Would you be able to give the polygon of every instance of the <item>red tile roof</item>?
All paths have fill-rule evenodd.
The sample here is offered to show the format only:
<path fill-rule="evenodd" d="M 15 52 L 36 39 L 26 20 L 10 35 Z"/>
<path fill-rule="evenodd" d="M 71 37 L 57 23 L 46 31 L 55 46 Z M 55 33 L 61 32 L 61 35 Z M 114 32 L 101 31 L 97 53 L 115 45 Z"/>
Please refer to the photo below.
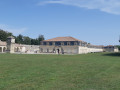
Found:
<path fill-rule="evenodd" d="M 72 37 L 57 37 L 55 38 L 50 39 L 46 40 L 43 41 L 82 41 Z"/>

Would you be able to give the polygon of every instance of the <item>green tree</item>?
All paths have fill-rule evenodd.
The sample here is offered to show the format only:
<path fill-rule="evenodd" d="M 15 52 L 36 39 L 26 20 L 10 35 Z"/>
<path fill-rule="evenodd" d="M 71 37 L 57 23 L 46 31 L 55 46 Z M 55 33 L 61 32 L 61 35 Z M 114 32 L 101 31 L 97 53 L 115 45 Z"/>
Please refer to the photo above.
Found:
<path fill-rule="evenodd" d="M 34 39 L 31 38 L 27 36 L 24 36 L 20 34 L 18 36 L 14 36 L 15 38 L 15 42 L 21 44 L 34 45 L 40 45 L 40 41 L 43 41 L 44 39 L 44 35 L 39 35 L 38 38 Z M 13 34 L 9 32 L 5 31 L 1 29 L 0 30 L 0 40 L 5 41 L 7 40 L 7 37 L 12 36 L 13 36 Z"/>
<path fill-rule="evenodd" d="M 34 39 L 31 39 L 31 45 L 34 45 L 35 41 Z"/>
<path fill-rule="evenodd" d="M 0 40 L 5 41 L 7 40 L 7 37 L 12 36 L 13 36 L 13 34 L 9 32 L 5 31 L 1 29 L 0 30 Z"/>
<path fill-rule="evenodd" d="M 44 36 L 45 35 L 39 35 L 38 40 L 38 45 L 40 45 L 40 41 L 43 41 L 45 39 Z"/>
<path fill-rule="evenodd" d="M 23 44 L 23 35 L 19 34 L 16 38 L 16 43 Z"/>
<path fill-rule="evenodd" d="M 31 45 L 40 45 L 40 41 L 43 41 L 44 39 L 44 35 L 39 35 L 38 38 L 35 39 L 31 39 Z"/>
<path fill-rule="evenodd" d="M 34 45 L 39 45 L 39 43 L 38 39 L 33 39 L 35 40 Z"/>
<path fill-rule="evenodd" d="M 31 38 L 27 37 L 29 36 L 24 36 L 23 39 L 23 44 L 25 44 L 30 45 L 31 43 Z"/>

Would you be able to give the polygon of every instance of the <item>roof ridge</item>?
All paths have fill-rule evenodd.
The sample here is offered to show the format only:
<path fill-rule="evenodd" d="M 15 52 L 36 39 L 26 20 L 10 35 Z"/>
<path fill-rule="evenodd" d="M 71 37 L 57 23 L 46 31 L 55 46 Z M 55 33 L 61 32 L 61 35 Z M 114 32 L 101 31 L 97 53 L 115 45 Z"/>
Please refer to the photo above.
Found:
<path fill-rule="evenodd" d="M 46 40 L 43 41 L 82 41 L 80 40 L 70 36 L 65 36 L 63 37 L 58 37 Z"/>

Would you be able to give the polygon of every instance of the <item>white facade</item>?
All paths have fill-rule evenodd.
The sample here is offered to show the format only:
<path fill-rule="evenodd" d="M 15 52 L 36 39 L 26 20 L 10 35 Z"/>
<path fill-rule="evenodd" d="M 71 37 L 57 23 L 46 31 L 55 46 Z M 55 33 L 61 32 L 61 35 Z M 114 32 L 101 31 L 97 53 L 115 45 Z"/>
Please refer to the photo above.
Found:
<path fill-rule="evenodd" d="M 97 46 L 89 44 L 86 44 L 88 43 L 74 38 L 72 37 L 58 37 L 56 38 L 50 39 L 42 41 L 40 47 L 40 53 L 55 53 L 70 54 L 83 54 L 90 53 L 99 52 L 103 52 L 103 46 Z"/>
<path fill-rule="evenodd" d="M 91 48 L 80 46 L 74 45 L 76 46 L 52 46 L 46 45 L 48 46 L 40 45 L 40 53 L 58 53 L 58 49 L 59 49 L 59 53 L 62 54 L 84 54 L 98 52 L 103 52 L 103 51 L 102 47 L 101 49 L 97 48 Z"/>
<path fill-rule="evenodd" d="M 59 54 L 57 53 L 62 54 L 85 54 L 89 53 L 104 52 L 119 52 L 118 48 L 113 46 L 107 46 L 105 47 L 101 46 L 97 46 L 89 44 L 85 43 L 87 42 L 81 41 L 72 37 L 60 37 L 52 39 L 42 41 L 41 44 L 42 45 L 29 45 L 17 44 L 15 43 L 15 39 L 13 37 L 9 37 L 7 43 L 5 42 L 0 41 L 0 53 L 6 52 L 13 53 L 21 53 L 36 54 Z"/>

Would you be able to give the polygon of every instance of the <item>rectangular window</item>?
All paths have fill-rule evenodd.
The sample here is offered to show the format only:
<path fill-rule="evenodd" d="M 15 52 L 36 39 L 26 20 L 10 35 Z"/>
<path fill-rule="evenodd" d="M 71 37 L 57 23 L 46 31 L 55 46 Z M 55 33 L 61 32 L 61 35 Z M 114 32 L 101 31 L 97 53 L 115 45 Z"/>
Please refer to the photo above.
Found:
<path fill-rule="evenodd" d="M 73 41 L 71 41 L 70 44 L 71 45 L 73 46 L 75 42 Z"/>
<path fill-rule="evenodd" d="M 43 42 L 43 45 L 46 45 L 46 42 Z"/>
<path fill-rule="evenodd" d="M 50 47 L 52 44 L 52 42 L 49 42 Z"/>
<path fill-rule="evenodd" d="M 64 42 L 64 45 L 67 45 L 67 42 Z"/>
<path fill-rule="evenodd" d="M 61 45 L 61 42 L 55 42 L 56 47 L 57 46 Z"/>

